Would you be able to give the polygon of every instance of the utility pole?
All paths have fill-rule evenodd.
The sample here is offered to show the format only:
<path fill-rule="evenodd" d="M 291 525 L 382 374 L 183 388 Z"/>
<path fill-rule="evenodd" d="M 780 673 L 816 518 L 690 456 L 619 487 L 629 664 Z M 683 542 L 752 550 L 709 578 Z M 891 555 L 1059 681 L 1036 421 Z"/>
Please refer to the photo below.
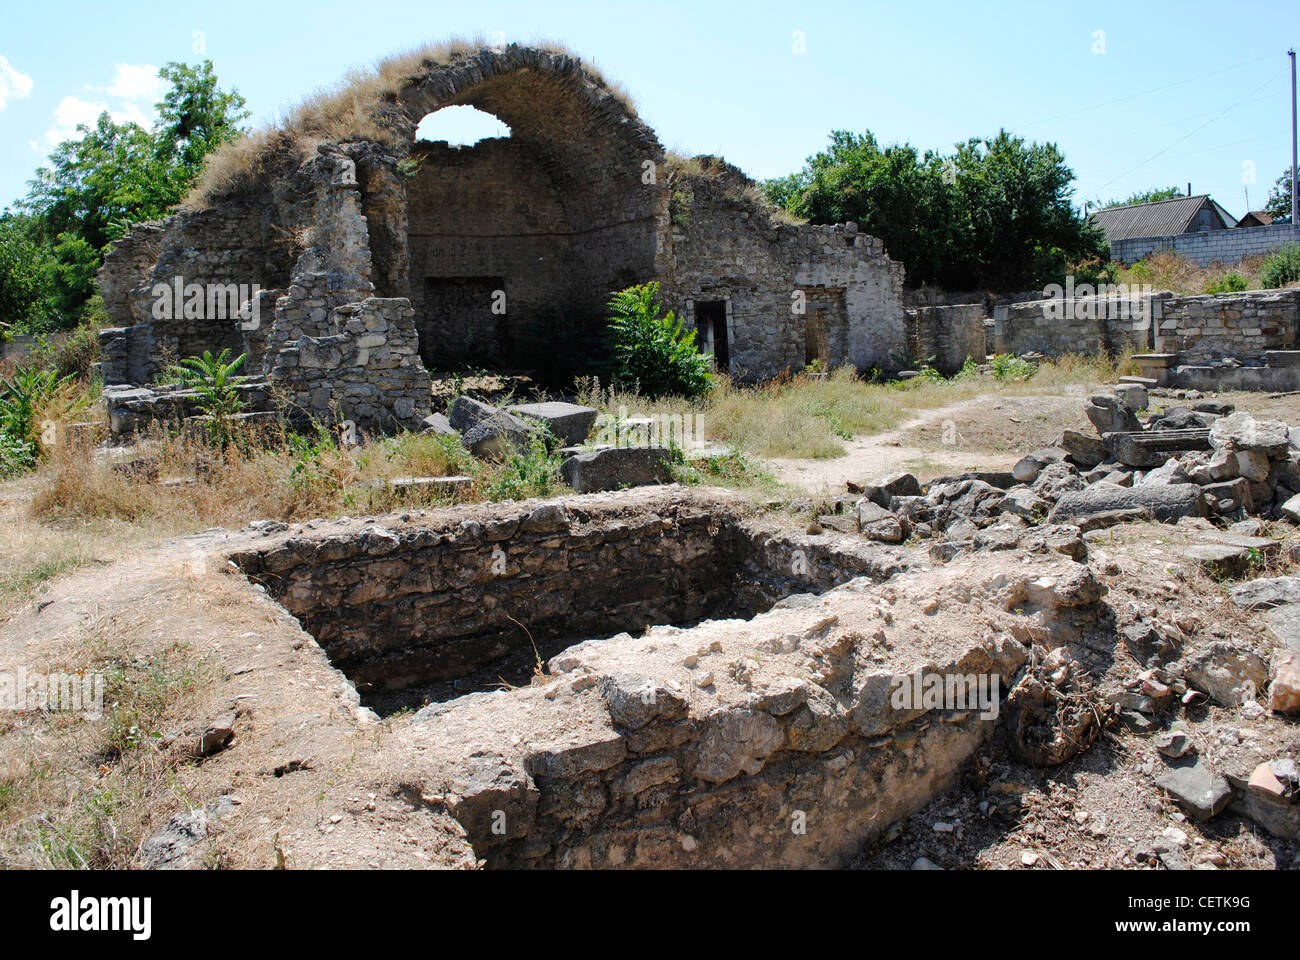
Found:
<path fill-rule="evenodd" d="M 1300 225 L 1300 220 L 1297 216 L 1298 203 L 1300 199 L 1297 188 L 1297 182 L 1300 178 L 1300 171 L 1297 171 L 1297 108 L 1296 85 L 1296 54 L 1294 48 L 1287 51 L 1291 61 L 1292 93 L 1292 147 L 1291 190 L 1291 225 L 1293 230 Z"/>

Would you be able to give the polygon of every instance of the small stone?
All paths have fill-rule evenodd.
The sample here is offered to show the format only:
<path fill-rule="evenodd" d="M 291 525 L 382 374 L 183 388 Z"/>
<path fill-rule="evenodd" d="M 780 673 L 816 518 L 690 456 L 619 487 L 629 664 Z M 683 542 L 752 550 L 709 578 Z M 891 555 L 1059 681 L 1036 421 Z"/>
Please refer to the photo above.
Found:
<path fill-rule="evenodd" d="M 1191 739 L 1185 732 L 1178 730 L 1172 730 L 1156 735 L 1152 740 L 1153 745 L 1162 755 L 1172 758 L 1181 758 L 1193 750 L 1193 743 Z"/>
<path fill-rule="evenodd" d="M 1228 782 L 1214 771 L 1204 760 L 1199 759 L 1191 764 L 1166 770 L 1156 780 L 1156 785 L 1170 794 L 1191 816 L 1200 821 L 1207 821 L 1222 812 L 1232 800 L 1233 794 Z"/>

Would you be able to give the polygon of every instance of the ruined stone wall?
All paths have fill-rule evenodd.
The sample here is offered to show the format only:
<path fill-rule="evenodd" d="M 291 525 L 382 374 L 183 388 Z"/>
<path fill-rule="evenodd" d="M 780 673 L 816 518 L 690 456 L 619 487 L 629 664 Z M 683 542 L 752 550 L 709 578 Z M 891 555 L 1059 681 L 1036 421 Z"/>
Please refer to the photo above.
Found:
<path fill-rule="evenodd" d="M 415 430 L 430 411 L 430 379 L 418 356 L 418 338 L 408 300 L 371 298 L 333 308 L 328 324 L 341 332 L 319 336 L 301 336 L 281 346 L 269 375 L 270 384 L 290 406 L 290 417 L 307 415 L 328 425 L 350 421 L 363 433 L 388 433 L 400 428 Z"/>
<path fill-rule="evenodd" d="M 1229 357 L 1248 362 L 1263 362 L 1265 351 L 1297 349 L 1300 329 L 1300 289 L 1200 296 L 1172 297 L 1165 301 L 1162 318 L 1157 329 L 1161 351 L 1178 353 L 1181 364 L 1201 364 Z"/>
<path fill-rule="evenodd" d="M 960 370 L 968 357 L 978 363 L 983 363 L 988 353 L 985 332 L 985 308 L 981 303 L 964 305 L 920 307 L 906 311 L 908 353 L 919 361 L 931 358 L 930 365 L 946 376 L 951 376 Z"/>
<path fill-rule="evenodd" d="M 426 361 L 435 364 L 460 350 L 500 357 L 511 348 L 511 329 L 536 320 L 547 305 L 565 303 L 571 298 L 570 225 L 556 188 L 535 148 L 513 139 L 494 139 L 458 149 L 442 144 L 417 144 L 412 156 L 421 166 L 407 186 L 409 213 L 410 293 Z M 504 314 L 492 312 L 497 288 L 505 291 Z"/>
<path fill-rule="evenodd" d="M 794 592 L 824 590 L 858 575 L 883 579 L 902 569 L 895 553 L 853 538 L 795 537 L 743 522 L 739 504 L 669 488 L 565 501 L 563 506 L 508 505 L 482 509 L 482 516 L 447 515 L 399 531 L 376 527 L 338 537 L 290 540 L 264 553 L 237 556 L 240 566 L 270 590 L 330 654 L 332 661 L 359 685 L 395 688 L 426 680 L 464 674 L 515 651 L 559 637 L 568 641 L 660 624 L 752 615 Z"/>
<path fill-rule="evenodd" d="M 250 374 L 302 368 L 279 357 L 302 340 L 345 337 L 339 308 L 367 300 L 410 299 L 424 358 L 436 366 L 438 350 L 473 337 L 481 353 L 500 363 L 523 351 L 595 344 L 611 292 L 659 277 L 670 303 L 692 324 L 694 302 L 726 301 L 731 372 L 748 379 L 762 379 L 816 360 L 831 366 L 894 368 L 906 350 L 902 303 L 903 267 L 889 260 L 879 240 L 860 235 L 853 224 L 829 227 L 778 225 L 742 173 L 715 160 L 705 175 L 670 185 L 661 144 L 625 101 L 574 58 L 550 51 L 512 46 L 427 65 L 376 101 L 374 120 L 394 134 L 386 145 L 361 140 L 306 144 L 289 137 L 240 190 L 127 237 L 103 268 L 112 310 L 124 326 L 105 332 L 105 372 L 117 381 L 147 382 L 163 363 L 212 350 L 248 353 Z M 260 286 L 257 319 L 186 315 L 154 317 L 152 288 L 177 277 L 197 285 L 240 283 Z M 512 137 L 457 151 L 441 144 L 407 147 L 424 115 L 452 105 L 470 105 L 498 116 L 511 127 Z M 353 409 L 359 400 L 357 371 L 349 366 L 339 381 Z M 310 396 L 315 411 L 328 380 L 318 372 L 296 394 Z M 332 340 L 325 355 L 375 356 Z M 407 421 L 405 402 L 377 420 Z M 504 318 L 492 312 L 496 290 L 505 291 Z M 376 381 L 388 383 L 392 376 L 377 368 Z M 297 356 L 320 353 L 305 345 Z"/>
<path fill-rule="evenodd" d="M 745 197 L 733 173 L 670 184 L 670 219 L 665 229 L 664 291 L 672 308 L 693 326 L 696 302 L 726 300 L 731 373 L 745 379 L 760 379 L 803 368 L 810 358 L 806 313 L 795 313 L 795 291 L 802 291 L 808 302 L 827 301 L 832 327 L 826 332 L 832 348 L 830 365 L 851 364 L 863 370 L 896 368 L 906 349 L 902 300 L 903 266 L 888 259 L 881 240 L 858 233 L 855 225 L 799 226 L 772 222 L 766 209 Z"/>
<path fill-rule="evenodd" d="M 1041 353 L 1051 358 L 1069 354 L 1120 353 L 1127 349 L 1139 353 L 1149 349 L 1152 322 L 1142 316 L 1145 301 L 1137 302 L 1128 299 L 1092 297 L 1060 300 L 1041 300 L 996 307 L 994 311 L 994 352 L 1005 354 Z"/>

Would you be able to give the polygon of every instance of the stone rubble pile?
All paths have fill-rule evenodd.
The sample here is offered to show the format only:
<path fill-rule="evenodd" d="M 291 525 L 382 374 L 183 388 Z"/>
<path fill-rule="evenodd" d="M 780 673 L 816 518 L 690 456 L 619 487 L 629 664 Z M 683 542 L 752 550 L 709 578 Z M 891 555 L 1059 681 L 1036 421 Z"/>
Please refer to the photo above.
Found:
<path fill-rule="evenodd" d="M 1144 386 L 1122 383 L 1113 394 L 1090 396 L 1084 409 L 1097 431 L 1096 437 L 1065 429 L 1054 445 L 1029 453 L 1008 472 L 980 472 L 939 478 L 923 486 L 910 473 L 894 474 L 866 484 L 849 484 L 850 492 L 861 494 L 851 515 L 820 517 L 821 524 L 885 543 L 900 543 L 912 537 L 931 541 L 931 556 L 943 562 L 968 549 L 1022 549 L 1084 557 L 1086 534 L 1124 522 L 1143 519 L 1173 523 L 1190 516 L 1250 526 L 1252 517 L 1300 523 L 1300 430 L 1278 420 L 1258 420 L 1220 401 L 1198 401 L 1192 407 L 1176 406 L 1149 417 L 1145 426 L 1139 416 L 1150 401 Z M 1229 537 L 1216 547 L 1225 563 L 1253 545 L 1262 548 L 1272 543 L 1244 533 L 1240 544 Z"/>
<path fill-rule="evenodd" d="M 542 438 L 550 448 L 558 448 L 563 458 L 559 476 L 578 493 L 602 492 L 669 482 L 671 478 L 667 465 L 671 452 L 668 448 L 649 444 L 622 446 L 586 445 L 600 414 L 596 409 L 565 402 L 545 402 L 517 405 L 502 409 L 464 395 L 457 399 L 446 416 L 434 414 L 423 421 L 421 433 L 459 437 L 461 444 L 477 458 L 499 460 L 516 451 L 526 450 L 535 438 Z"/>

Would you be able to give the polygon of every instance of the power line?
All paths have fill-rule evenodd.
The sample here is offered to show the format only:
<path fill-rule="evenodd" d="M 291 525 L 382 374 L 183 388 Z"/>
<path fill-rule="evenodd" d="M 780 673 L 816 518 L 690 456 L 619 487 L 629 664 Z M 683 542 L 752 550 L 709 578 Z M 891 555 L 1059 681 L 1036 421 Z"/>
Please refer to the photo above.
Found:
<path fill-rule="evenodd" d="M 1096 188 L 1097 191 L 1103 190 L 1119 180 L 1125 177 L 1166 153 L 1171 149 L 1217 121 L 1234 109 L 1244 103 L 1247 98 L 1257 93 L 1280 76 L 1279 72 L 1240 100 L 1230 105 L 1217 115 L 1159 151 L 1123 173 Z"/>
<path fill-rule="evenodd" d="M 1256 64 L 1273 58 L 1269 56 L 1265 56 L 1196 76 L 1183 79 L 1166 85 L 1072 111 L 1029 123 L 1020 125 L 1022 129 L 1057 120 L 1067 118 L 1091 111 L 1173 88 L 1177 86 Z"/>

